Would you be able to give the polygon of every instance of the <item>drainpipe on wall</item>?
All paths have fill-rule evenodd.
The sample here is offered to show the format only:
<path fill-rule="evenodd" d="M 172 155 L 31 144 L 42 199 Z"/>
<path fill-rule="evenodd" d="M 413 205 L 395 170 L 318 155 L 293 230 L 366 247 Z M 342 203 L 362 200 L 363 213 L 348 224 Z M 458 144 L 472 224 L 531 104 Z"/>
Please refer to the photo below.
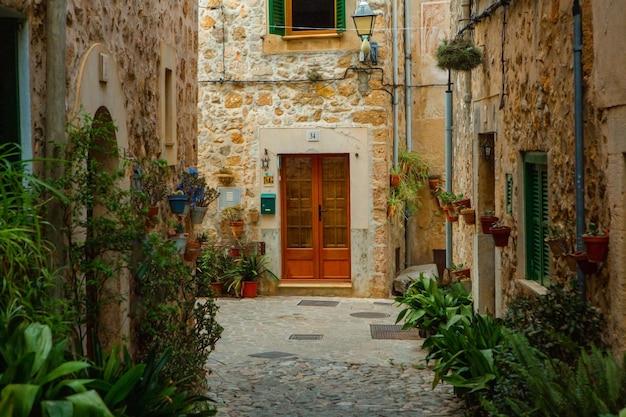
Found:
<path fill-rule="evenodd" d="M 392 2 L 393 9 L 392 14 L 392 44 L 393 66 L 393 86 L 394 84 L 393 93 L 393 163 L 394 167 L 398 167 L 398 146 L 399 138 L 398 127 L 399 123 L 398 100 L 398 77 L 399 79 L 398 70 L 398 35 L 397 31 L 398 25 L 398 6 L 396 1 Z"/>
<path fill-rule="evenodd" d="M 452 183 L 453 179 L 452 168 L 453 161 L 452 136 L 453 125 L 452 118 L 452 106 L 451 71 L 448 69 L 448 82 L 447 89 L 445 93 L 445 158 L 446 192 L 452 192 Z M 446 222 L 446 267 L 449 268 L 452 266 L 452 223 L 447 221 Z"/>
<path fill-rule="evenodd" d="M 405 32 L 404 39 L 405 61 L 404 71 L 405 73 L 405 112 L 406 134 L 406 143 L 407 151 L 412 151 L 412 109 L 411 82 L 412 70 L 411 61 L 412 57 L 411 46 L 411 17 L 410 0 L 405 0 L 404 5 L 404 24 Z M 405 267 L 411 266 L 411 249 L 410 242 L 409 219 L 407 219 L 405 226 Z"/>
<path fill-rule="evenodd" d="M 66 68 L 65 64 L 66 52 L 66 0 L 48 0 L 46 7 L 46 61 L 45 136 L 43 145 L 45 157 L 57 159 L 62 157 L 54 143 L 66 144 L 65 128 L 66 114 Z M 55 229 L 60 230 L 63 224 L 63 212 L 56 199 L 52 199 L 51 206 L 48 211 L 48 220 Z M 46 236 L 56 248 L 55 264 L 63 266 L 64 260 L 62 234 L 49 231 Z M 63 176 L 63 165 L 58 163 L 50 165 L 45 174 L 49 178 L 57 179 Z"/>
<path fill-rule="evenodd" d="M 574 60 L 574 72 L 575 126 L 574 130 L 575 136 L 575 197 L 576 219 L 576 242 L 577 250 L 584 250 L 584 246 L 582 240 L 582 236 L 585 231 L 584 188 L 584 149 L 583 126 L 583 91 L 582 68 L 582 50 L 583 46 L 582 35 L 582 11 L 578 0 L 574 0 L 572 10 L 573 14 L 574 32 L 573 42 Z M 586 294 L 585 278 L 579 268 L 577 274 L 578 283 L 582 298 L 585 299 Z"/>

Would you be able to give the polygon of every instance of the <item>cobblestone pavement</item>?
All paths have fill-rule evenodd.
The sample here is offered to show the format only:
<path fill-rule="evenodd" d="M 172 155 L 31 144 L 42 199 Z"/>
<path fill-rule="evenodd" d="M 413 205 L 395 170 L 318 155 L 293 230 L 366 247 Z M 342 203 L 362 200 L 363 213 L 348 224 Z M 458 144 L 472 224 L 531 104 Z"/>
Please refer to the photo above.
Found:
<path fill-rule="evenodd" d="M 218 417 L 274 416 L 303 417 L 409 416 L 414 417 L 460 417 L 464 415 L 460 401 L 453 396 L 451 387 L 440 384 L 435 390 L 431 389 L 433 373 L 423 362 L 425 352 L 420 349 L 422 340 L 373 339 L 370 325 L 393 325 L 399 309 L 389 300 L 316 297 L 271 296 L 246 299 L 221 298 L 216 301 L 219 306 L 218 321 L 225 329 L 221 339 L 209 359 L 211 396 L 218 402 Z M 335 300 L 336 306 L 314 305 Z"/>

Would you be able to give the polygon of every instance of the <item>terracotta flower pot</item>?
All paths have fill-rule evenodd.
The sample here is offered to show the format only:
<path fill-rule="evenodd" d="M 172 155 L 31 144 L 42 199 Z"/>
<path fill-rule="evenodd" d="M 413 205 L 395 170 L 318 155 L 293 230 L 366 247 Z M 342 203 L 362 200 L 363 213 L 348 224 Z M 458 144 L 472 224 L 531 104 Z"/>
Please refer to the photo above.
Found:
<path fill-rule="evenodd" d="M 243 221 L 241 220 L 239 221 L 233 221 L 229 222 L 229 225 L 232 233 L 234 237 L 238 237 L 242 236 L 243 232 Z"/>
<path fill-rule="evenodd" d="M 597 263 L 592 262 L 588 259 L 588 253 L 583 251 L 573 253 L 574 260 L 575 259 L 578 266 L 583 274 L 586 275 L 594 274 L 597 270 Z"/>
<path fill-rule="evenodd" d="M 222 295 L 223 293 L 223 282 L 211 282 L 210 284 L 212 292 L 215 295 Z"/>
<path fill-rule="evenodd" d="M 481 229 L 483 234 L 490 234 L 490 230 L 491 226 L 499 220 L 499 218 L 495 216 L 481 216 L 480 219 L 481 225 Z"/>
<path fill-rule="evenodd" d="M 245 298 L 253 298 L 257 296 L 258 284 L 258 282 L 254 281 L 244 281 L 242 287 L 242 297 Z"/>
<path fill-rule="evenodd" d="M 446 220 L 449 222 L 454 222 L 458 221 L 458 216 L 454 210 L 451 210 L 450 206 L 445 206 L 444 205 L 443 210 L 446 216 Z"/>
<path fill-rule="evenodd" d="M 460 214 L 463 218 L 465 223 L 469 225 L 474 225 L 475 223 L 475 209 L 473 208 L 466 208 L 460 210 Z"/>
<path fill-rule="evenodd" d="M 510 237 L 511 228 L 507 226 L 499 226 L 497 227 L 490 227 L 489 231 L 493 238 L 496 247 L 504 247 L 508 245 L 509 235 Z"/>
<path fill-rule="evenodd" d="M 433 191 L 437 190 L 439 186 L 440 182 L 440 179 L 438 178 L 431 178 L 428 180 L 429 184 L 429 188 Z"/>
<path fill-rule="evenodd" d="M 470 198 L 465 198 L 452 202 L 452 205 L 456 208 L 460 210 L 462 208 L 460 207 L 471 208 L 471 202 Z"/>
<path fill-rule="evenodd" d="M 605 262 L 608 252 L 609 237 L 607 232 L 604 236 L 582 236 L 582 239 L 585 244 L 587 254 L 589 262 Z"/>
<path fill-rule="evenodd" d="M 400 183 L 401 178 L 399 174 L 390 174 L 390 185 L 393 187 L 397 187 Z"/>
<path fill-rule="evenodd" d="M 193 262 L 197 259 L 200 254 L 202 244 L 198 242 L 187 242 L 186 245 L 184 256 L 184 260 L 189 262 Z"/>
<path fill-rule="evenodd" d="M 455 270 L 457 271 L 452 271 L 452 275 L 456 278 L 457 281 L 461 281 L 463 278 L 468 279 L 470 278 L 470 268 L 463 268 L 465 269 Z"/>

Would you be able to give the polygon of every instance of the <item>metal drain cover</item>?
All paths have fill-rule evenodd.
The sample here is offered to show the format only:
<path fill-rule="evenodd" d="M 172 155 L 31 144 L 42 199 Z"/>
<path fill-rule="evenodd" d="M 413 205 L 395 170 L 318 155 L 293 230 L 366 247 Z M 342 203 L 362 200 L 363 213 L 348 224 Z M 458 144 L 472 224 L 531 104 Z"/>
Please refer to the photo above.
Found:
<path fill-rule="evenodd" d="M 350 316 L 360 318 L 385 318 L 390 316 L 389 314 L 377 312 L 358 312 L 354 313 L 351 313 Z"/>
<path fill-rule="evenodd" d="M 320 334 L 292 334 L 294 335 L 290 335 L 289 339 L 292 340 L 320 340 L 324 337 Z"/>
<path fill-rule="evenodd" d="M 328 307 L 334 307 L 338 305 L 340 301 L 320 300 L 301 300 L 298 304 L 298 305 L 303 306 L 309 306 Z"/>
<path fill-rule="evenodd" d="M 372 339 L 399 340 L 417 340 L 421 339 L 418 329 L 402 330 L 402 325 L 384 325 L 370 324 L 371 335 Z"/>
<path fill-rule="evenodd" d="M 296 356 L 295 354 L 277 351 L 271 351 L 267 352 L 252 354 L 248 355 L 251 357 L 256 357 L 270 359 L 276 359 L 280 358 Z"/>

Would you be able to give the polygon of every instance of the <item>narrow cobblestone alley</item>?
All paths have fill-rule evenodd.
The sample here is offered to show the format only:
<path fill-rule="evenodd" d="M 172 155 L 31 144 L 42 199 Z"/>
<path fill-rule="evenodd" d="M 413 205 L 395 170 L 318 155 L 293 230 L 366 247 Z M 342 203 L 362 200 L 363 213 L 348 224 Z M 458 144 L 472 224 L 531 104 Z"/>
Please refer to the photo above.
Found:
<path fill-rule="evenodd" d="M 424 365 L 425 352 L 420 349 L 422 341 L 413 333 L 408 341 L 405 335 L 400 336 L 394 323 L 398 310 L 391 300 L 276 296 L 245 299 L 219 298 L 218 322 L 226 329 L 209 359 L 211 395 L 219 404 L 218 417 L 273 416 L 331 416 L 354 417 L 361 416 L 463 417 L 462 403 L 453 396 L 451 387 L 442 384 L 432 391 L 433 372 Z"/>

